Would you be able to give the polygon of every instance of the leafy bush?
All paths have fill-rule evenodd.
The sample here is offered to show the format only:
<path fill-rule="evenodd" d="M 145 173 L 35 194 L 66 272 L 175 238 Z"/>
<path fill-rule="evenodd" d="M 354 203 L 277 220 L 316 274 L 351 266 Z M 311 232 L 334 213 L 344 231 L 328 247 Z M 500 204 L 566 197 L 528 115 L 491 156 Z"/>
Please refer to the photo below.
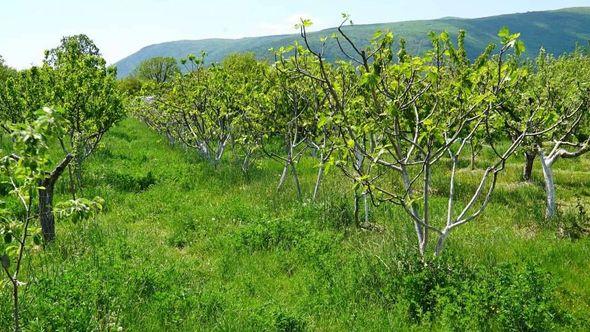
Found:
<path fill-rule="evenodd" d="M 572 240 L 576 240 L 581 238 L 586 235 L 590 234 L 590 219 L 588 215 L 585 207 L 578 197 L 576 205 L 576 212 L 570 211 L 559 215 L 558 233 L 561 237 L 568 238 Z"/>
<path fill-rule="evenodd" d="M 555 287 L 556 283 L 551 274 L 533 264 L 527 263 L 521 266 L 513 264 L 501 264 L 497 266 L 470 266 L 463 261 L 450 256 L 426 262 L 416 259 L 412 260 L 405 256 L 402 260 L 392 262 L 393 269 L 390 274 L 375 269 L 372 275 L 366 276 L 359 287 L 378 288 L 383 305 L 395 305 L 404 307 L 409 321 L 419 325 L 432 325 L 451 330 L 513 330 L 522 331 L 549 330 L 561 325 L 571 323 L 570 318 L 560 309 Z M 369 283 L 370 277 L 375 279 Z"/>

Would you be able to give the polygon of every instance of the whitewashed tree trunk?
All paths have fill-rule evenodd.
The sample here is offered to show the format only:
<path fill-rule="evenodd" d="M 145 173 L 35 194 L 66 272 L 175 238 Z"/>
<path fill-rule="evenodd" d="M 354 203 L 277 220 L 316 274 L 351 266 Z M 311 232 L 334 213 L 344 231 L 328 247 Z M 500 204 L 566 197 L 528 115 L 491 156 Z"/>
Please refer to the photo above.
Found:
<path fill-rule="evenodd" d="M 413 201 L 409 207 L 409 212 L 413 218 L 414 225 L 414 229 L 417 236 L 418 245 L 420 253 L 423 257 L 424 254 L 424 244 L 425 242 L 423 238 L 424 229 L 423 225 L 419 221 L 419 213 L 416 205 Z M 402 166 L 401 176 L 404 184 L 404 188 L 410 196 L 413 196 L 414 192 L 411 185 L 411 181 L 406 169 Z"/>
<path fill-rule="evenodd" d="M 317 198 L 319 191 L 319 190 L 323 176 L 324 170 L 324 166 L 322 162 L 319 167 L 317 176 L 315 184 L 314 189 L 312 200 L 315 201 Z"/>
<path fill-rule="evenodd" d="M 285 163 L 279 182 L 277 188 L 277 190 L 280 190 L 284 184 L 288 173 L 289 166 L 289 162 L 285 162 Z"/>
<path fill-rule="evenodd" d="M 296 186 L 298 198 L 300 201 L 302 198 L 302 191 L 296 168 L 294 163 L 292 161 L 291 163 L 291 167 L 293 178 L 294 181 Z"/>
<path fill-rule="evenodd" d="M 450 229 L 446 229 L 446 227 L 440 235 L 439 235 L 436 247 L 435 248 L 435 256 L 440 256 L 444 248 L 444 245 L 447 238 L 450 232 Z"/>
<path fill-rule="evenodd" d="M 556 192 L 554 176 L 552 168 L 553 160 L 549 159 L 544 156 L 543 152 L 539 152 L 539 157 L 542 168 L 544 179 L 545 184 L 546 200 L 546 218 L 549 219 L 553 218 L 556 214 L 557 210 L 556 196 Z"/>
<path fill-rule="evenodd" d="M 355 189 L 354 194 L 354 219 L 357 226 L 360 225 L 359 214 L 359 204 L 360 196 L 358 193 L 358 189 Z"/>
<path fill-rule="evenodd" d="M 368 202 L 368 195 L 365 191 L 359 194 L 355 189 L 355 206 L 354 208 L 355 220 L 357 223 L 357 225 L 361 225 L 359 216 L 360 208 L 360 203 L 361 197 L 363 201 L 364 215 L 363 217 L 365 225 L 369 223 L 370 208 Z M 359 170 L 363 169 L 363 165 L 365 161 L 365 157 L 359 148 L 355 146 L 355 167 Z"/>

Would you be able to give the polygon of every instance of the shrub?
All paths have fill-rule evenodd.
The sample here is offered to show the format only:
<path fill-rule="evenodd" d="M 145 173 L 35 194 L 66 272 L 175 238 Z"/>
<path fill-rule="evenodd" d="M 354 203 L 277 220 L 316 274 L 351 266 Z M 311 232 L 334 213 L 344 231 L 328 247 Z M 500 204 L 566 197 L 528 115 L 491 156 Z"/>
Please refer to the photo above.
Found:
<path fill-rule="evenodd" d="M 588 215 L 585 207 L 578 197 L 576 205 L 576 211 L 570 211 L 559 215 L 558 232 L 559 236 L 564 238 L 568 238 L 572 240 L 576 240 L 581 238 L 586 235 L 590 234 L 590 219 Z"/>
<path fill-rule="evenodd" d="M 431 260 L 411 259 L 416 256 L 401 250 L 384 264 L 380 259 L 365 257 L 356 260 L 350 268 L 356 276 L 351 284 L 341 282 L 338 287 L 345 287 L 355 290 L 348 293 L 361 306 L 364 300 L 385 307 L 400 309 L 405 316 L 404 319 L 412 325 L 447 330 L 514 330 L 521 331 L 548 330 L 573 323 L 572 319 L 560 307 L 555 287 L 556 283 L 552 275 L 532 263 L 516 264 L 500 264 L 495 266 L 471 265 L 451 254 Z"/>

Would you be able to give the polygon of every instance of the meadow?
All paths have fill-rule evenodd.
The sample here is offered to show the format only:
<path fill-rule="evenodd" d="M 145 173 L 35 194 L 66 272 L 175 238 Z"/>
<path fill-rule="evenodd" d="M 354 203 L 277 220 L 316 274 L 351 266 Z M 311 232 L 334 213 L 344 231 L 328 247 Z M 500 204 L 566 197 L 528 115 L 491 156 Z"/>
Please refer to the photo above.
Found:
<path fill-rule="evenodd" d="M 589 206 L 590 159 L 585 157 L 572 161 L 560 161 L 555 167 L 560 213 L 554 220 L 545 221 L 542 174 L 536 167 L 532 184 L 520 181 L 523 160 L 518 156 L 510 159 L 485 214 L 476 221 L 455 231 L 442 257 L 421 259 L 417 252 L 413 230 L 404 210 L 391 204 L 371 208 L 370 221 L 380 226 L 370 231 L 359 228 L 353 219 L 351 182 L 335 170 L 328 173 L 316 202 L 310 201 L 317 161 L 305 156 L 299 164 L 304 199 L 300 202 L 290 181 L 278 192 L 276 186 L 283 165 L 267 158 L 259 158 L 245 175 L 231 153 L 224 155 L 224 162 L 214 166 L 190 149 L 169 145 L 166 139 L 130 117 L 112 128 L 85 166 L 82 192 L 86 197 L 101 196 L 106 203 L 103 213 L 79 223 L 58 222 L 56 241 L 25 256 L 21 312 L 24 331 L 154 331 L 231 330 L 252 331 L 357 330 L 585 330 L 590 328 L 590 254 L 589 218 L 582 206 Z M 0 288 L 0 330 L 8 331 L 12 324 L 9 286 Z M 458 192 L 477 185 L 479 168 L 471 172 L 468 159 L 460 161 Z M 434 188 L 445 189 L 448 173 L 434 172 Z M 67 179 L 59 181 L 56 193 L 61 200 L 69 198 Z M 446 198 L 434 192 L 432 210 L 445 210 Z M 477 163 L 489 157 L 485 149 Z"/>

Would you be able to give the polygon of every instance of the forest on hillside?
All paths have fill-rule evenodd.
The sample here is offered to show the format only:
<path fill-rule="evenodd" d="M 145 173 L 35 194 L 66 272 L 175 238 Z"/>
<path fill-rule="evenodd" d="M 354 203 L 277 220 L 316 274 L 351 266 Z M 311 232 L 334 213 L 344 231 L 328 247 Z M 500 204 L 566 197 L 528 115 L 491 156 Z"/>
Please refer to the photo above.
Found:
<path fill-rule="evenodd" d="M 335 34 L 310 42 L 309 19 L 298 24 L 301 41 L 274 49 L 274 61 L 261 61 L 252 53 L 236 53 L 208 66 L 206 53 L 189 54 L 179 62 L 170 56 L 147 59 L 127 78 L 117 79 L 117 68 L 107 66 L 96 44 L 86 35 L 67 36 L 45 53 L 43 64 L 19 71 L 0 63 L 0 331 L 178 331 L 209 330 L 301 331 L 312 330 L 514 330 L 518 331 L 581 330 L 590 329 L 590 217 L 587 210 L 590 205 L 590 50 L 581 47 L 560 56 L 542 50 L 532 58 L 520 34 L 505 27 L 475 57 L 467 56 L 468 31 L 430 33 L 428 51 L 415 53 L 390 31 L 376 31 L 368 43 L 359 44 L 346 33 L 351 18 L 345 14 Z M 327 42 L 337 44 L 342 60 L 330 61 L 325 56 Z"/>
<path fill-rule="evenodd" d="M 468 37 L 465 41 L 465 48 L 469 59 L 475 59 L 489 43 L 496 43 L 496 32 L 505 25 L 521 34 L 521 39 L 527 44 L 527 55 L 533 58 L 541 48 L 557 56 L 574 51 L 578 44 L 587 46 L 590 34 L 590 7 L 580 7 L 541 11 L 535 11 L 469 19 L 450 17 L 430 20 L 405 21 L 388 23 L 366 24 L 347 24 L 343 28 L 349 38 L 360 48 L 368 46 L 372 35 L 377 31 L 392 31 L 396 37 L 403 37 L 406 41 L 406 49 L 413 54 L 420 55 L 428 51 L 431 44 L 428 34 L 432 31 L 439 32 L 447 31 L 454 39 L 460 30 L 470 31 Z M 171 57 L 178 60 L 185 57 L 190 53 L 197 54 L 203 51 L 207 53 L 207 64 L 218 63 L 229 55 L 236 53 L 253 53 L 257 59 L 273 62 L 274 54 L 268 49 L 275 49 L 303 41 L 295 29 L 290 29 L 288 35 L 276 35 L 235 39 L 214 38 L 210 39 L 169 41 L 163 43 L 148 45 L 120 60 L 115 63 L 120 78 L 129 76 L 144 61 L 154 57 Z M 320 38 L 338 33 L 337 28 L 329 28 L 324 30 L 308 32 L 308 41 L 314 49 L 321 45 Z M 338 44 L 328 40 L 324 54 L 325 58 L 330 61 L 349 59 L 342 53 Z M 342 47 L 349 52 L 353 50 L 345 42 Z M 394 50 L 398 50 L 398 44 L 393 44 Z"/>

